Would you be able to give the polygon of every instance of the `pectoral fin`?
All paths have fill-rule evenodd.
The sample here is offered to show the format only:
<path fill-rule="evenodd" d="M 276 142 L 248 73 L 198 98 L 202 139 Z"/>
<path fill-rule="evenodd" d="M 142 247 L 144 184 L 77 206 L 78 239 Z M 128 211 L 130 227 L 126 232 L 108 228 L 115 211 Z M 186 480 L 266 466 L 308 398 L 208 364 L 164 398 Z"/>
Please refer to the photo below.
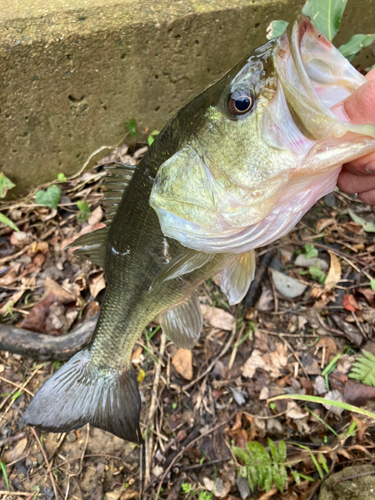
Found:
<path fill-rule="evenodd" d="M 105 250 L 105 242 L 107 235 L 108 231 L 108 227 L 105 227 L 92 232 L 81 236 L 75 240 L 70 244 L 67 248 L 79 246 L 83 247 L 73 251 L 73 253 L 82 257 L 86 258 L 95 264 L 103 268 L 104 268 Z"/>
<path fill-rule="evenodd" d="M 245 296 L 254 277 L 255 267 L 255 252 L 252 250 L 238 256 L 230 266 L 223 271 L 220 284 L 221 289 L 227 297 L 229 302 L 231 305 L 239 303 Z"/>
<path fill-rule="evenodd" d="M 191 350 L 194 346 L 199 338 L 203 323 L 203 318 L 197 293 L 194 293 L 188 300 L 165 312 L 160 315 L 160 323 L 164 333 L 177 347 Z"/>
<path fill-rule="evenodd" d="M 215 257 L 215 254 L 211 253 L 199 252 L 189 249 L 187 249 L 165 266 L 155 279 L 150 288 L 150 291 L 165 281 L 171 280 L 189 273 L 202 267 Z"/>

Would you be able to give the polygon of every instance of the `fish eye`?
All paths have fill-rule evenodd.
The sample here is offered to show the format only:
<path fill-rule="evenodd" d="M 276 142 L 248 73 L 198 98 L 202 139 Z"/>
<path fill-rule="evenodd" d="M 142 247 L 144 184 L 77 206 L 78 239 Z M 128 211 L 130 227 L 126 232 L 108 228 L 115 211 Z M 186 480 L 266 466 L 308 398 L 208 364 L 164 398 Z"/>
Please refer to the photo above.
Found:
<path fill-rule="evenodd" d="M 242 115 L 248 112 L 252 108 L 254 101 L 253 95 L 248 91 L 235 90 L 230 96 L 228 103 L 228 109 L 231 114 L 235 116 Z"/>

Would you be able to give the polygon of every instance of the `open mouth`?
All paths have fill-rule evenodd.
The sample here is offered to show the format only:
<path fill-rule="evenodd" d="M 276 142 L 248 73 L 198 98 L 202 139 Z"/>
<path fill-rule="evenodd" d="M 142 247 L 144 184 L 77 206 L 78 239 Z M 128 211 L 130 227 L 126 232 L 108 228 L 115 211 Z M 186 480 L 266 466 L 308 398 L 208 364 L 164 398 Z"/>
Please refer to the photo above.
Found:
<path fill-rule="evenodd" d="M 331 43 L 314 27 L 308 17 L 302 16 L 293 25 L 289 25 L 286 33 L 279 38 L 275 47 L 274 62 L 290 111 L 299 130 L 309 139 L 318 140 L 330 137 L 341 137 L 349 131 L 359 134 L 375 137 L 374 125 L 354 125 L 340 120 L 332 110 L 336 105 L 357 90 L 361 85 L 367 81 Z"/>

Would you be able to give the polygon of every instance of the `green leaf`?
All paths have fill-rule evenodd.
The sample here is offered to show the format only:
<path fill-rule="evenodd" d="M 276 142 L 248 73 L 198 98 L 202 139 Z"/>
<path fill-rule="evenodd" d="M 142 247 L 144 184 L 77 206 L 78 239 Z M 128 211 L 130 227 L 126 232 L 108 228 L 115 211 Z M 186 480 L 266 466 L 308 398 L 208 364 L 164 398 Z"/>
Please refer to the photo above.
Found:
<path fill-rule="evenodd" d="M 59 187 L 55 185 L 50 185 L 46 191 L 40 190 L 36 192 L 36 204 L 43 205 L 49 207 L 53 209 L 56 209 L 58 205 L 62 191 Z"/>
<path fill-rule="evenodd" d="M 371 279 L 370 284 L 372 290 L 375 291 L 375 279 Z"/>
<path fill-rule="evenodd" d="M 85 222 L 90 216 L 91 212 L 87 201 L 78 200 L 77 205 L 79 212 L 77 216 L 77 220 L 81 222 Z"/>
<path fill-rule="evenodd" d="M 134 118 L 127 122 L 126 125 L 131 136 L 134 138 L 138 135 L 137 134 L 136 122 Z"/>
<path fill-rule="evenodd" d="M 6 216 L 2 213 L 0 211 L 0 222 L 6 225 L 12 229 L 17 232 L 21 232 L 20 231 L 16 225 Z"/>
<path fill-rule="evenodd" d="M 315 266 L 310 266 L 309 269 L 309 271 L 312 277 L 313 278 L 318 280 L 320 284 L 324 285 L 327 276 L 319 267 Z"/>
<path fill-rule="evenodd" d="M 348 212 L 353 221 L 357 224 L 362 226 L 365 232 L 375 232 L 375 225 L 372 223 L 367 221 L 356 214 L 350 209 L 348 209 Z"/>
<path fill-rule="evenodd" d="M 5 483 L 6 483 L 7 490 L 10 491 L 9 482 L 7 474 L 6 465 L 0 459 L 0 465 L 4 478 Z"/>
<path fill-rule="evenodd" d="M 150 147 L 154 141 L 155 140 L 155 136 L 159 134 L 160 132 L 158 130 L 154 130 L 149 136 L 147 139 L 148 146 Z"/>
<path fill-rule="evenodd" d="M 273 20 L 268 26 L 266 32 L 267 32 L 266 36 L 269 40 L 280 36 L 283 34 L 288 24 L 287 22 L 280 20 Z"/>
<path fill-rule="evenodd" d="M 363 351 L 363 355 L 359 356 L 356 360 L 352 367 L 351 374 L 350 372 L 349 377 L 359 381 L 361 383 L 375 387 L 375 356 L 371 353 L 367 351 Z"/>
<path fill-rule="evenodd" d="M 58 181 L 61 182 L 66 182 L 67 180 L 67 179 L 64 173 L 59 173 L 57 177 Z"/>
<path fill-rule="evenodd" d="M 0 198 L 4 198 L 5 197 L 8 190 L 9 189 L 11 189 L 16 186 L 15 185 L 13 182 L 2 173 L 0 173 Z"/>
<path fill-rule="evenodd" d="M 309 16 L 316 27 L 328 40 L 332 40 L 338 31 L 343 14 L 346 6 L 347 0 L 307 0 L 302 10 L 302 14 Z"/>
<path fill-rule="evenodd" d="M 318 256 L 318 250 L 316 250 L 312 244 L 306 244 L 305 247 L 305 255 L 307 259 L 313 258 Z"/>
<path fill-rule="evenodd" d="M 368 47 L 375 39 L 375 35 L 363 34 L 357 34 L 352 36 L 346 44 L 340 46 L 338 49 L 350 62 L 358 55 L 362 48 Z"/>

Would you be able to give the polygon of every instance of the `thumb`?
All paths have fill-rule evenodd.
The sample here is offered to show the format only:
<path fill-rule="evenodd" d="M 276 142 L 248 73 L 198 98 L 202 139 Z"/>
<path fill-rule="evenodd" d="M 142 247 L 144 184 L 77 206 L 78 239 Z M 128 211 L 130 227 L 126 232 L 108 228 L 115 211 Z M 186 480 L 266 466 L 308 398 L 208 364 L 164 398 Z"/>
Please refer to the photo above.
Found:
<path fill-rule="evenodd" d="M 355 124 L 364 124 L 375 123 L 375 71 L 373 70 L 366 76 L 370 81 L 364 84 L 354 93 L 342 102 L 340 106 L 342 112 L 347 119 L 344 121 L 349 121 Z"/>

